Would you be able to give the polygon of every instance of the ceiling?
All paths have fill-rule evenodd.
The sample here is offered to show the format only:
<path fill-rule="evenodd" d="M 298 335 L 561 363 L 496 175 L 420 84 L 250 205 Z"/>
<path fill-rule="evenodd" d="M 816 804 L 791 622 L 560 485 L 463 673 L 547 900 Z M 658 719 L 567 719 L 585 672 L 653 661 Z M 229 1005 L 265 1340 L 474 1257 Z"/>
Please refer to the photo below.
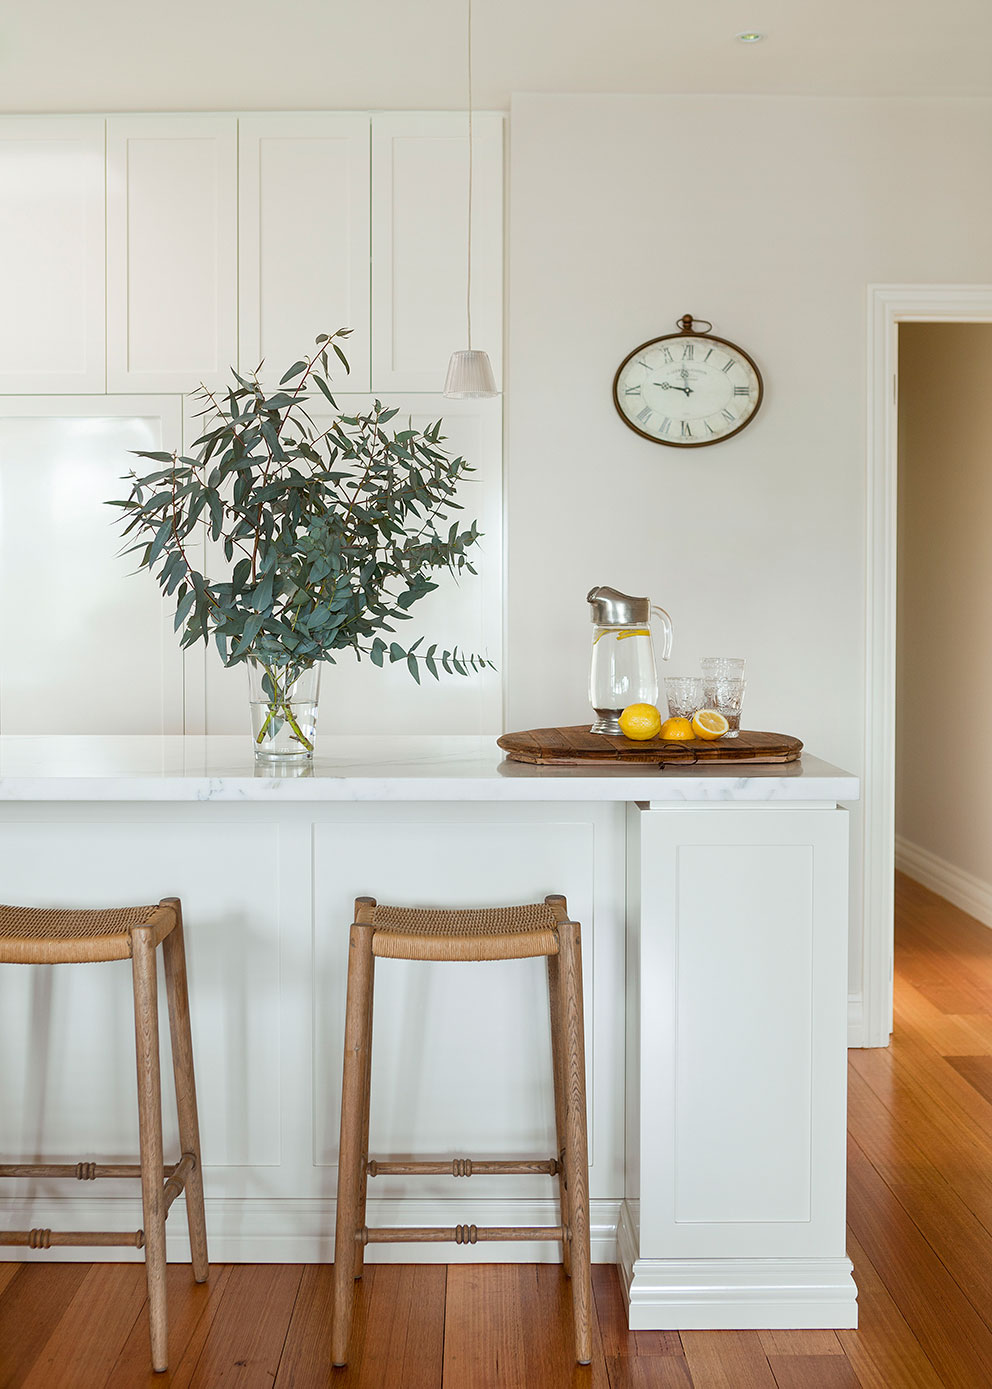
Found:
<path fill-rule="evenodd" d="M 33 0 L 32 4 L 6 5 L 0 19 L 0 110 L 8 112 L 136 110 L 319 109 L 452 109 L 466 106 L 465 27 L 467 0 L 216 0 Z M 841 96 L 992 97 L 992 4 L 987 0 L 819 0 L 535 0 L 474 0 L 476 107 L 506 108 L 512 92 L 738 93 Z M 765 42 L 744 47 L 733 36 L 744 28 L 765 31 Z"/>

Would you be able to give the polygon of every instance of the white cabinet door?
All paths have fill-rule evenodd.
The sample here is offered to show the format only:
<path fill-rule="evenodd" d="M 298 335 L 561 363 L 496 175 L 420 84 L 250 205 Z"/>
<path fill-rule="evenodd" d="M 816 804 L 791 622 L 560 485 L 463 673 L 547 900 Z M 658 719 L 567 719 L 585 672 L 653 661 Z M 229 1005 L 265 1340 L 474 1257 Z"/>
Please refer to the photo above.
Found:
<path fill-rule="evenodd" d="M 274 385 L 293 362 L 312 353 L 315 335 L 348 326 L 354 331 L 344 347 L 352 372 L 347 378 L 339 365 L 334 375 L 352 390 L 370 389 L 370 298 L 369 117 L 364 114 L 337 114 L 245 116 L 239 121 L 239 155 L 240 371 L 247 376 L 264 360 L 263 380 Z"/>
<path fill-rule="evenodd" d="M 105 220 L 104 119 L 99 117 L 29 117 L 0 119 L 0 296 L 3 330 L 0 334 L 0 392 L 102 392 L 105 388 Z"/>
<path fill-rule="evenodd" d="M 182 656 L 166 604 L 154 579 L 145 572 L 135 573 L 135 555 L 122 555 L 117 509 L 104 504 L 128 493 L 122 477 L 136 462 L 130 451 L 171 448 L 180 435 L 180 398 L 9 397 L 0 399 L 0 590 L 8 599 L 0 607 L 0 731 L 4 734 L 170 734 L 183 732 Z"/>
<path fill-rule="evenodd" d="M 389 404 L 400 409 L 390 428 L 424 428 L 442 417 L 448 452 L 466 457 L 476 469 L 460 486 L 456 499 L 464 509 L 453 516 L 464 526 L 477 519 L 484 536 L 471 559 L 478 572 L 455 579 L 446 573 L 434 576 L 440 587 L 411 608 L 411 621 L 398 623 L 395 640 L 406 647 L 423 634 L 425 648 L 432 644 L 486 655 L 498 668 L 501 664 L 501 400 L 445 400 L 442 396 L 391 395 Z M 359 663 L 347 649 L 322 668 L 319 719 L 328 732 L 375 733 L 490 733 L 502 728 L 501 673 L 490 669 L 464 677 L 442 674 L 438 682 L 425 673 L 418 687 L 403 662 L 376 667 L 365 658 Z M 240 733 L 248 730 L 247 679 L 243 665 L 225 669 L 212 642 L 206 652 L 206 733 Z M 370 409 L 372 398 L 338 395 L 337 402 L 344 414 Z M 209 546 L 208 568 L 215 576 L 225 569 L 221 546 Z M 331 416 L 315 410 L 311 413 L 318 428 L 326 428 Z"/>
<path fill-rule="evenodd" d="M 451 351 L 467 347 L 468 122 L 465 114 L 406 114 L 374 115 L 372 148 L 373 206 L 373 390 L 441 391 Z M 503 117 L 487 112 L 473 117 L 474 149 L 472 276 L 472 346 L 488 352 L 499 384 L 502 352 L 502 171 Z"/>
<path fill-rule="evenodd" d="M 237 124 L 235 116 L 121 116 L 108 120 L 108 390 L 186 392 L 203 383 L 212 388 L 226 386 L 237 351 Z"/>

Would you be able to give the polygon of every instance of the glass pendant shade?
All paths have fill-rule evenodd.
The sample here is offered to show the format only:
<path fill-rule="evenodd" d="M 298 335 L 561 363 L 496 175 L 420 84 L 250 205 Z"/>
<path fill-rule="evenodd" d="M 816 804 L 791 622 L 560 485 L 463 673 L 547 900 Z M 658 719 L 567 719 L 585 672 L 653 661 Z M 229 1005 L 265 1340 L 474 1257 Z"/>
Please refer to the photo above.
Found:
<path fill-rule="evenodd" d="M 453 352 L 450 359 L 443 394 L 447 398 L 491 398 L 498 394 L 494 375 L 488 354 L 480 350 L 462 350 Z"/>

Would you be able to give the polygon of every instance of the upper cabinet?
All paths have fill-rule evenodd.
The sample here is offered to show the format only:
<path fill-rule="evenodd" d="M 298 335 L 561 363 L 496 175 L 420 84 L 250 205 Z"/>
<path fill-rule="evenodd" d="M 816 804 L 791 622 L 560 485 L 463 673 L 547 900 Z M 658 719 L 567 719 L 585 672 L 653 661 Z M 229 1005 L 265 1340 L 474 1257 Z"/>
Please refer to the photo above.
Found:
<path fill-rule="evenodd" d="M 346 390 L 367 391 L 370 386 L 370 123 L 367 114 L 245 115 L 239 122 L 239 255 L 240 277 L 239 351 L 240 371 L 247 375 L 264 362 L 262 378 L 273 385 L 292 363 L 313 351 L 315 336 L 349 326 L 354 331 L 343 346 L 351 368 L 349 377 L 337 363 L 334 382 Z"/>
<path fill-rule="evenodd" d="M 464 113 L 416 114 L 377 114 L 372 121 L 372 342 L 372 390 L 441 391 L 451 351 L 468 347 L 467 315 L 469 170 L 468 118 Z M 503 117 L 486 112 L 473 118 L 472 346 L 488 351 L 499 384 L 502 370 L 502 261 Z"/>
<path fill-rule="evenodd" d="M 155 116 L 111 117 L 108 121 L 108 387 L 109 391 L 189 392 L 202 383 L 211 388 L 224 387 L 237 356 L 237 120 L 235 116 Z"/>
<path fill-rule="evenodd" d="M 104 119 L 100 118 L 0 118 L 0 306 L 0 392 L 80 393 L 105 391 Z"/>

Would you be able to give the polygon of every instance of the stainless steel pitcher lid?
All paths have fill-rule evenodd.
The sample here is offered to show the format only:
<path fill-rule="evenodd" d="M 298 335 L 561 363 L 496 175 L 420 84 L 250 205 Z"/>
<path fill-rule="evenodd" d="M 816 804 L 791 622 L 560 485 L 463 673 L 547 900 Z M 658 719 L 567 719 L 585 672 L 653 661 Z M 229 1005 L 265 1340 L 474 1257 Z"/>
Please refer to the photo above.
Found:
<path fill-rule="evenodd" d="M 591 619 L 594 624 L 603 626 L 646 625 L 650 623 L 650 599 L 646 597 L 632 597 L 607 586 L 599 586 L 588 591 L 587 600 L 591 606 Z"/>

